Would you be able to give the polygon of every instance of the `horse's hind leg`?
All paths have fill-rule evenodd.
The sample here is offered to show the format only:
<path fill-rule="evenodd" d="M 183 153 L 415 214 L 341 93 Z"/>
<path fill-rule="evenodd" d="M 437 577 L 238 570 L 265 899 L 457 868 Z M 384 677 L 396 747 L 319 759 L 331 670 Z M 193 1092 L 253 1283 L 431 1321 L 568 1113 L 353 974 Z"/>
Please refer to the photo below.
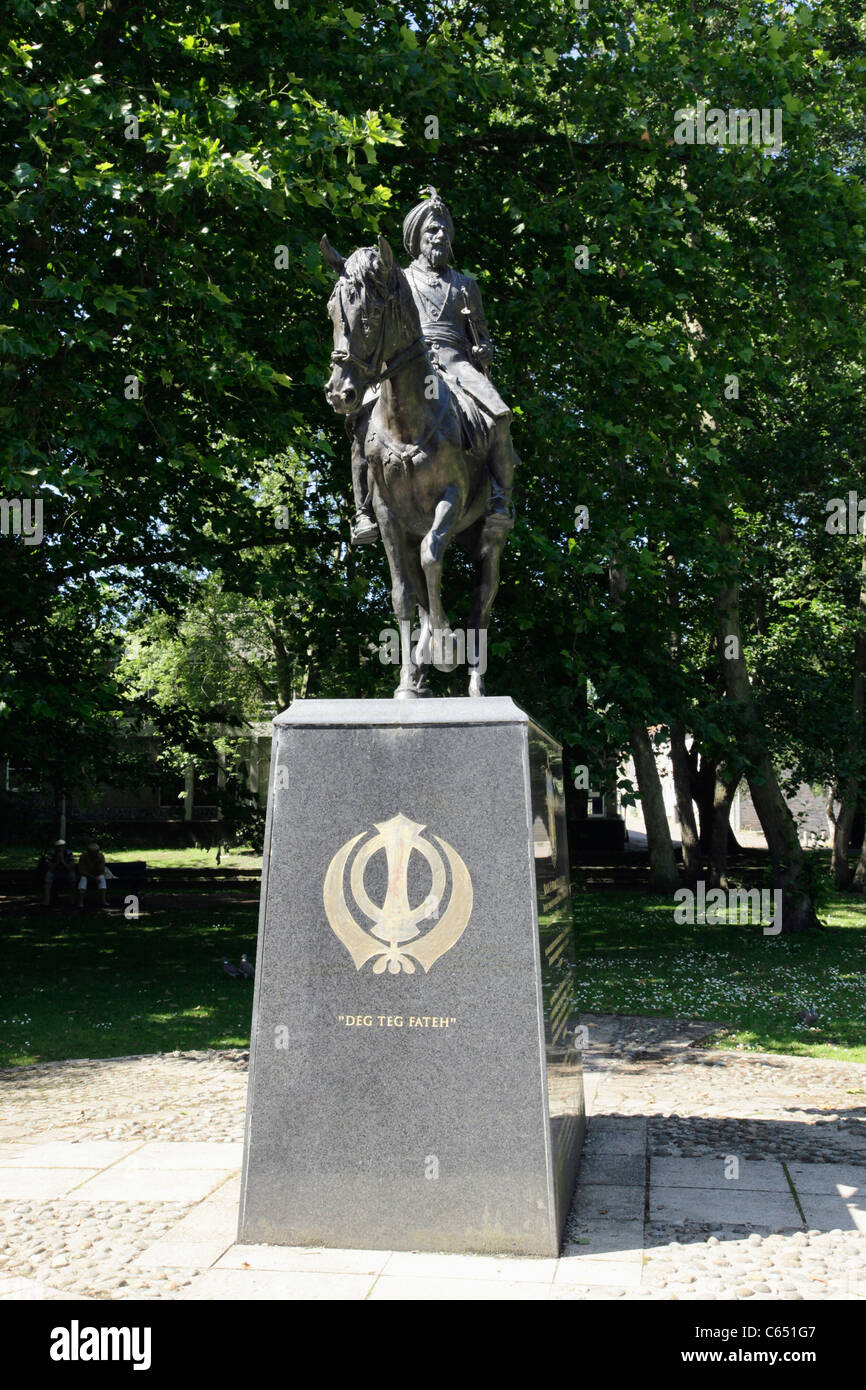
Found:
<path fill-rule="evenodd" d="M 477 538 L 473 554 L 475 563 L 475 589 L 467 636 L 466 649 L 470 675 L 468 695 L 475 697 L 484 696 L 484 674 L 486 669 L 487 633 L 491 611 L 498 590 L 501 555 L 508 538 L 510 525 L 503 525 L 499 515 L 492 515 L 478 525 Z"/>
<path fill-rule="evenodd" d="M 428 640 L 419 644 L 419 660 L 431 661 L 440 671 L 447 672 L 456 667 L 456 640 L 449 627 L 441 598 L 441 582 L 444 554 L 462 512 L 463 497 L 457 485 L 449 484 L 435 510 L 433 524 L 421 542 L 420 561 L 426 582 L 429 618 L 432 631 Z"/>
<path fill-rule="evenodd" d="M 417 598 L 409 554 L 410 542 L 386 505 L 375 494 L 374 506 L 389 564 L 392 583 L 392 605 L 400 632 L 401 662 L 400 682 L 394 695 L 394 699 L 412 699 L 429 693 L 423 666 L 413 658 L 411 640 L 413 612 Z"/>
<path fill-rule="evenodd" d="M 404 550 L 407 567 L 414 588 L 420 628 L 420 634 L 416 650 L 417 669 L 419 673 L 417 681 L 419 695 L 430 695 L 427 681 L 427 670 L 431 648 L 432 626 L 428 605 L 426 578 L 420 560 L 419 543 L 410 536 L 406 536 Z"/>

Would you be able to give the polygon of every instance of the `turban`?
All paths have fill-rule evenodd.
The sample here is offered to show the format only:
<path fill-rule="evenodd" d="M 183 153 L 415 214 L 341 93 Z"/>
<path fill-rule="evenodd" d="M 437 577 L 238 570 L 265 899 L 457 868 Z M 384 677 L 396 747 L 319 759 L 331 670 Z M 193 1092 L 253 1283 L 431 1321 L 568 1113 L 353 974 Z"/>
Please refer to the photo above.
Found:
<path fill-rule="evenodd" d="M 414 258 L 419 254 L 421 234 L 428 220 L 435 215 L 441 218 L 445 226 L 450 242 L 454 238 L 454 224 L 447 207 L 433 187 L 428 187 L 428 196 L 408 213 L 403 222 L 403 241 L 407 253 Z"/>

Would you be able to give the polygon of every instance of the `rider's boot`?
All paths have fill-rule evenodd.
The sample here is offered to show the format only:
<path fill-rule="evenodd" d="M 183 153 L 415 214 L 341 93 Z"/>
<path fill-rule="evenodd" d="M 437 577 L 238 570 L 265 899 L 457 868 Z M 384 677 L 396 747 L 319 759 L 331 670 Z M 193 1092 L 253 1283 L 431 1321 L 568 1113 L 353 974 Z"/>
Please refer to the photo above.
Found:
<path fill-rule="evenodd" d="M 514 509 L 511 497 L 512 482 L 514 467 L 514 455 L 510 435 L 510 429 L 507 420 L 499 420 L 493 439 L 488 459 L 488 469 L 490 477 L 490 496 L 486 508 L 486 517 L 510 528 L 514 523 Z"/>
<path fill-rule="evenodd" d="M 366 464 L 358 451 L 357 458 L 353 449 L 353 488 L 356 506 L 356 514 L 350 529 L 350 546 L 355 547 L 372 543 L 378 540 L 380 535 L 372 504 L 371 492 L 367 487 L 367 477 Z"/>
<path fill-rule="evenodd" d="M 488 519 L 496 519 L 509 526 L 513 526 L 515 517 L 514 507 L 510 494 L 500 487 L 496 479 L 491 474 L 491 495 L 487 502 L 485 514 Z"/>
<path fill-rule="evenodd" d="M 361 446 L 359 417 L 354 417 L 351 428 L 347 421 L 347 430 L 352 440 L 352 483 L 356 514 L 350 529 L 350 546 L 355 547 L 372 543 L 379 539 L 379 530 L 373 509 L 368 467 Z"/>
<path fill-rule="evenodd" d="M 371 510 L 362 509 L 357 512 L 350 529 L 350 543 L 352 547 L 373 543 L 379 539 L 380 535 L 378 524 Z"/>

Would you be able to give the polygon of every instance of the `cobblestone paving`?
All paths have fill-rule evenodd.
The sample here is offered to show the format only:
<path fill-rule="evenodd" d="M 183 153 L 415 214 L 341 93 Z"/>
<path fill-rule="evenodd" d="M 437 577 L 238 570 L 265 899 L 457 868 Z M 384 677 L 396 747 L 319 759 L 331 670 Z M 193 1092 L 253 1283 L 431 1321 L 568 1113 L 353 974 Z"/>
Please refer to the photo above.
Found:
<path fill-rule="evenodd" d="M 643 1265 L 639 1287 L 610 1283 L 604 1291 L 585 1285 L 569 1290 L 569 1296 L 673 1299 L 864 1298 L 866 1287 L 866 1066 L 833 1061 L 695 1048 L 709 1026 L 670 1020 L 590 1017 L 585 1079 L 591 1120 L 576 1202 L 568 1226 L 573 1239 L 592 1237 L 590 1259 L 597 1249 L 598 1224 L 585 1219 L 595 1156 L 607 1148 L 614 1184 L 630 1145 L 605 1136 L 626 1135 L 645 1123 L 646 1150 Z M 756 1190 L 751 1219 L 720 1221 L 712 1209 L 729 1202 L 742 1183 L 750 1183 L 749 1164 L 759 1164 L 757 1181 L 773 1191 Z M 664 1205 L 653 1199 L 657 1183 L 666 1184 L 671 1172 L 659 1159 L 689 1178 L 688 1160 L 697 1160 L 697 1188 L 664 1186 Z M 786 1202 L 776 1231 L 767 1211 L 771 1199 Z M 800 1205 L 784 1194 L 792 1178 Z M 805 1193 L 803 1186 L 823 1188 L 820 1193 Z"/>
<path fill-rule="evenodd" d="M 21 1291 L 29 1288 L 36 1297 L 49 1295 L 102 1298 L 170 1296 L 193 1276 L 171 1270 L 142 1273 L 132 1268 L 132 1261 L 171 1229 L 191 1208 L 182 1204 L 102 1202 L 95 1205 L 76 1201 L 0 1202 L 0 1221 L 3 1231 L 0 1247 L 0 1273 L 22 1280 Z"/>
<path fill-rule="evenodd" d="M 866 1292 L 866 1066 L 801 1058 L 714 1051 L 695 1046 L 714 1025 L 670 1020 L 584 1016 L 589 1032 L 584 1075 L 591 1124 L 561 1261 L 526 1261 L 352 1252 L 273 1252 L 270 1247 L 232 1248 L 238 1160 L 246 1095 L 247 1053 L 209 1052 L 49 1064 L 0 1072 L 0 1298 L 319 1297 L 497 1297 L 641 1299 L 862 1299 Z M 207 1155 L 202 1173 L 195 1144 Z"/>
<path fill-rule="evenodd" d="M 242 1141 L 246 1094 L 248 1052 L 236 1050 L 162 1054 L 101 1061 L 85 1060 L 0 1069 L 0 1143 L 22 1139 L 24 1128 L 27 1141 L 116 1139 Z"/>

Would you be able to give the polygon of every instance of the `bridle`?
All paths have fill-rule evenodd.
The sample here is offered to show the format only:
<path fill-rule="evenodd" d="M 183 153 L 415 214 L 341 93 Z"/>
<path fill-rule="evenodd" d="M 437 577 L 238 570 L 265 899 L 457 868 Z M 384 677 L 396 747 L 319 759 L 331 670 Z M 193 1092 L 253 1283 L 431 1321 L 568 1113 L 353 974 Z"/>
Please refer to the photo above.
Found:
<path fill-rule="evenodd" d="M 383 305 L 376 345 L 369 359 L 365 361 L 347 347 L 333 349 L 330 360 L 332 366 L 340 365 L 346 362 L 352 362 L 371 383 L 380 383 L 389 379 L 407 363 L 425 351 L 425 343 L 421 335 L 387 364 L 384 363 L 384 353 L 387 309 L 390 301 L 386 300 Z M 348 323 L 340 295 L 338 302 L 345 329 L 348 330 Z M 339 293 L 341 287 L 339 280 L 334 289 Z M 347 343 L 349 336 L 348 331 L 343 335 Z"/>

